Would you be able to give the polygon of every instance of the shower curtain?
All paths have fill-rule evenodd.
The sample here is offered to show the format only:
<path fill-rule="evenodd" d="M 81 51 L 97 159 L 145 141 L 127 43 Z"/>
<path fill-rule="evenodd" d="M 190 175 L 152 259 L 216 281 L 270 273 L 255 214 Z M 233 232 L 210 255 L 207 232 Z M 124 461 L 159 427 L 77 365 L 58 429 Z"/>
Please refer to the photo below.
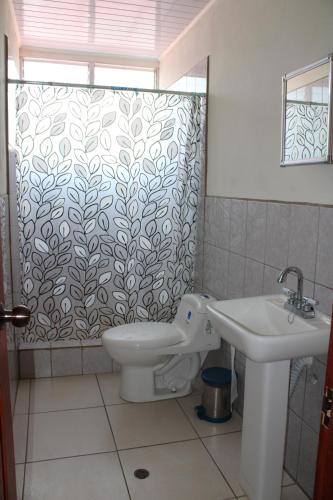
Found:
<path fill-rule="evenodd" d="M 100 337 L 105 328 L 135 321 L 170 321 L 174 316 L 180 296 L 191 291 L 196 245 L 197 218 L 203 163 L 202 147 L 204 136 L 204 98 L 200 96 L 186 96 L 162 93 L 26 84 L 17 86 L 17 189 L 23 300 L 32 311 L 32 318 L 22 337 L 25 342 L 92 339 Z"/>

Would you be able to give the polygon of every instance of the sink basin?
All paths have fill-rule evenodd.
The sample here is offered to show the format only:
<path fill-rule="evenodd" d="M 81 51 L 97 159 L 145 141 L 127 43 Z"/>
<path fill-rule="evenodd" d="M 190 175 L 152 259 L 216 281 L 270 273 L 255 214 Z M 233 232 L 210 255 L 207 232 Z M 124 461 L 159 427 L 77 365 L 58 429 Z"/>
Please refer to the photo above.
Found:
<path fill-rule="evenodd" d="M 213 302 L 207 306 L 210 319 L 217 332 L 222 338 L 242 352 L 250 359 L 256 362 L 266 362 L 288 360 L 297 357 L 318 355 L 327 353 L 330 330 L 330 317 L 316 311 L 316 317 L 312 319 L 307 319 L 294 315 L 284 308 L 286 297 L 282 295 L 267 295 L 262 296 Z"/>

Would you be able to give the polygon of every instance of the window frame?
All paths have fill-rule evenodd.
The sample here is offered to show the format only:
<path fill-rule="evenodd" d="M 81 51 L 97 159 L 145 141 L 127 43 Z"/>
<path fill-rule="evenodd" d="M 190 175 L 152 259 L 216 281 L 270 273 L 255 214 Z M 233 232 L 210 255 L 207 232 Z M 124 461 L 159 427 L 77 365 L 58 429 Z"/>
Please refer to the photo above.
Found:
<path fill-rule="evenodd" d="M 102 68 L 119 69 L 137 71 L 144 71 L 153 73 L 153 86 L 150 90 L 157 90 L 158 69 L 154 67 L 128 65 L 122 65 L 100 62 L 71 60 L 58 59 L 33 57 L 28 56 L 20 58 L 21 64 L 21 72 L 23 80 L 36 80 L 31 78 L 27 79 L 25 76 L 25 72 L 24 68 L 25 62 L 36 62 L 52 64 L 58 64 L 74 66 L 87 66 L 88 74 L 87 83 L 82 83 L 82 85 L 94 85 L 103 86 L 103 84 L 95 84 L 95 72 L 96 68 Z M 52 83 L 75 84 L 81 84 L 68 81 L 56 81 Z"/>

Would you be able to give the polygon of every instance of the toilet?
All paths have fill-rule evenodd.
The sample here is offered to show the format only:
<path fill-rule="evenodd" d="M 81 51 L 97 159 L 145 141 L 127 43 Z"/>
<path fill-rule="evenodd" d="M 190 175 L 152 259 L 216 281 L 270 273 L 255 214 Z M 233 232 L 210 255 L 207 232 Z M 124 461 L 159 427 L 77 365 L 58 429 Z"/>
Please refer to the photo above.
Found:
<path fill-rule="evenodd" d="M 213 330 L 207 314 L 206 305 L 216 299 L 206 294 L 187 294 L 182 297 L 175 319 L 172 323 L 150 322 L 140 322 L 114 327 L 105 331 L 102 336 L 102 342 L 112 359 L 121 365 L 120 397 L 131 402 L 144 402 L 184 396 L 192 392 L 192 383 L 210 350 L 215 350 L 220 347 L 221 339 Z"/>

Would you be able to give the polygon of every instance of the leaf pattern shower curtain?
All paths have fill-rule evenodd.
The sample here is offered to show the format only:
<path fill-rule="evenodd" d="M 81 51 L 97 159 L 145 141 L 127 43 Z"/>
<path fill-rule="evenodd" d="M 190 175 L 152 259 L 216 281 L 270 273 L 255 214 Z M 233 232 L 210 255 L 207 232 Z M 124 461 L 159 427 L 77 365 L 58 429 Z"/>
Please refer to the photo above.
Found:
<path fill-rule="evenodd" d="M 192 278 L 196 248 L 196 226 L 203 164 L 202 153 L 205 102 L 203 97 L 139 92 L 20 84 L 17 89 L 17 184 L 23 300 L 32 311 L 32 318 L 24 333 L 24 342 L 98 338 L 107 327 L 135 321 L 149 320 L 168 321 L 173 318 L 178 301 L 183 294 L 192 290 Z"/>

